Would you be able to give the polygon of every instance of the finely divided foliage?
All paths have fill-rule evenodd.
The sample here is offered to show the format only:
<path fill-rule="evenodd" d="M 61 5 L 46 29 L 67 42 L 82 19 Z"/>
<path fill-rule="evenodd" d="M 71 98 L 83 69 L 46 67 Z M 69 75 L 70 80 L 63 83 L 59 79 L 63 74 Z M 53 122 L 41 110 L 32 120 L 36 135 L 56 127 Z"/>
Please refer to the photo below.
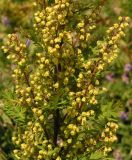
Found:
<path fill-rule="evenodd" d="M 23 107 L 25 111 L 25 124 L 18 125 L 12 139 L 16 147 L 13 152 L 15 159 L 26 160 L 38 159 L 47 160 L 66 160 L 97 159 L 105 159 L 111 150 L 111 144 L 117 140 L 115 133 L 119 126 L 113 121 L 108 121 L 107 117 L 99 118 L 101 113 L 99 96 L 106 91 L 104 87 L 101 86 L 100 78 L 102 73 L 106 70 L 108 65 L 117 57 L 118 51 L 118 42 L 121 37 L 125 35 L 124 30 L 128 25 L 129 17 L 119 17 L 118 22 L 107 30 L 104 39 L 92 44 L 94 34 L 94 30 L 97 26 L 96 22 L 103 4 L 102 0 L 99 5 L 94 8 L 90 9 L 88 13 L 81 9 L 81 5 L 78 1 L 66 0 L 56 0 L 52 2 L 43 1 L 39 10 L 34 15 L 34 27 L 36 39 L 35 38 L 34 45 L 35 51 L 33 54 L 30 50 L 17 34 L 9 34 L 7 43 L 2 48 L 5 53 L 8 53 L 7 58 L 11 61 L 12 71 L 13 71 L 12 76 L 15 86 L 15 96 L 14 107 Z"/>

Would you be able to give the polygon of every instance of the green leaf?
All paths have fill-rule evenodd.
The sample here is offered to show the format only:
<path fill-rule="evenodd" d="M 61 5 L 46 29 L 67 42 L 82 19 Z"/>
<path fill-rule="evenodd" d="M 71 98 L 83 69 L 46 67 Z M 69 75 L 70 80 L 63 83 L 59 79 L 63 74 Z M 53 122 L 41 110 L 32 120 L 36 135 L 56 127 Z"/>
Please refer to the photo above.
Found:
<path fill-rule="evenodd" d="M 21 125 L 25 123 L 26 119 L 26 107 L 21 106 L 17 104 L 17 101 L 16 101 L 13 93 L 11 92 L 9 92 L 3 96 L 5 96 L 4 106 L 2 108 L 6 114 L 18 124 Z"/>
<path fill-rule="evenodd" d="M 95 151 L 97 152 L 92 153 L 90 157 L 90 160 L 102 160 L 103 157 L 104 159 L 103 152 L 99 151 Z"/>
<path fill-rule="evenodd" d="M 5 153 L 0 150 L 0 160 L 7 160 Z"/>

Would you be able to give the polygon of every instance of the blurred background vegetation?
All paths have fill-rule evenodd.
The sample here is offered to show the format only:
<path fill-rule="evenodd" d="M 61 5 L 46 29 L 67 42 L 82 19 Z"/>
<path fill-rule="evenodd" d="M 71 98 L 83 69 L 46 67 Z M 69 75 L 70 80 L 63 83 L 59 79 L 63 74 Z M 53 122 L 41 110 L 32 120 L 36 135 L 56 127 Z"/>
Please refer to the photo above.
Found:
<path fill-rule="evenodd" d="M 109 104 L 106 109 L 109 110 L 112 108 L 116 111 L 120 127 L 117 134 L 118 136 L 118 142 L 113 146 L 113 150 L 112 154 L 115 160 L 132 160 L 132 135 L 131 137 L 132 129 L 132 53 L 132 23 L 131 21 L 129 28 L 127 36 L 120 42 L 120 46 L 121 50 L 119 56 L 112 66 L 108 70 L 104 82 L 105 87 L 107 87 L 108 91 L 104 98 L 102 96 L 102 104 Z M 32 23 L 32 18 L 34 10 L 33 0 L 0 0 L 0 46 L 4 45 L 3 44 L 3 40 L 9 33 L 16 32 L 22 32 L 28 41 L 29 37 L 30 27 Z M 4 110 L 3 101 L 4 93 L 9 87 L 13 88 L 10 75 L 9 63 L 6 59 L 4 55 L 0 49 L 0 160 L 4 160 L 11 159 L 11 151 L 13 148 L 13 144 L 11 143 L 11 139 L 12 131 L 15 126 L 12 118 L 8 116 Z M 132 0 L 106 0 L 105 6 L 103 7 L 100 20 L 98 22 L 98 27 L 96 31 L 94 39 L 98 39 L 102 37 L 105 32 L 107 26 L 109 26 L 115 22 L 120 15 L 124 16 L 128 16 L 132 19 Z M 99 0 L 92 0 L 95 4 Z M 91 2 L 90 0 L 88 1 L 86 2 Z"/>

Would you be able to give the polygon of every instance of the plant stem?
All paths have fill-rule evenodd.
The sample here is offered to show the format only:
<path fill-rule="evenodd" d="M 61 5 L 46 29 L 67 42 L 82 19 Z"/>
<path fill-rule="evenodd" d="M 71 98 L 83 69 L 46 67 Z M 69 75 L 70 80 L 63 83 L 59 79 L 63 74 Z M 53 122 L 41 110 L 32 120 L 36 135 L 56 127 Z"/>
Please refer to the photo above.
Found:
<path fill-rule="evenodd" d="M 57 143 L 58 135 L 60 127 L 60 114 L 59 109 L 56 109 L 55 113 L 54 114 L 54 144 L 56 147 Z"/>

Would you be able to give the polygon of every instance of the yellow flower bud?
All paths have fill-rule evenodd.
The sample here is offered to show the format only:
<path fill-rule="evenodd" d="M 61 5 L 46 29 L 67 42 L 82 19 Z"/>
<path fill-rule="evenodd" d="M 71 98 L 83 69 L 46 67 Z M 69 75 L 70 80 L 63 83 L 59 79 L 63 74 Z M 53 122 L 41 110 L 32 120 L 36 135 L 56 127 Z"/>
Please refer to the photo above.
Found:
<path fill-rule="evenodd" d="M 124 20 L 123 19 L 121 16 L 117 19 L 120 21 Z"/>
<path fill-rule="evenodd" d="M 67 142 L 69 144 L 73 143 L 72 142 L 72 139 L 68 139 Z"/>
<path fill-rule="evenodd" d="M 43 156 L 42 155 L 38 155 L 38 159 L 43 159 Z"/>
<path fill-rule="evenodd" d="M 68 84 L 68 83 L 69 80 L 67 76 L 64 80 L 64 83 L 65 85 Z"/>
<path fill-rule="evenodd" d="M 84 27 L 84 22 L 80 22 L 82 23 L 78 23 L 77 27 L 80 28 Z"/>
<path fill-rule="evenodd" d="M 40 108 L 37 112 L 38 115 L 42 115 L 43 112 Z"/>
<path fill-rule="evenodd" d="M 28 103 L 29 103 L 33 100 L 31 98 L 27 98 L 26 101 Z"/>
<path fill-rule="evenodd" d="M 19 151 L 15 149 L 14 151 L 13 149 L 13 153 L 16 154 L 19 152 Z"/>
<path fill-rule="evenodd" d="M 7 47 L 6 49 L 5 47 L 3 50 L 4 53 L 7 53 L 8 51 Z"/>
<path fill-rule="evenodd" d="M 70 133 L 73 137 L 75 135 L 75 131 L 71 131 Z"/>
<path fill-rule="evenodd" d="M 82 100 L 82 102 L 86 102 L 86 97 L 83 97 Z"/>
<path fill-rule="evenodd" d="M 80 40 L 84 40 L 85 38 L 82 34 L 80 37 Z"/>
<path fill-rule="evenodd" d="M 33 108 L 32 111 L 35 113 L 37 113 L 38 108 L 37 110 L 37 108 Z"/>
<path fill-rule="evenodd" d="M 45 64 L 49 64 L 49 60 L 47 58 L 45 61 Z"/>
<path fill-rule="evenodd" d="M 58 160 L 62 160 L 60 156 L 59 156 L 55 159 Z"/>
<path fill-rule="evenodd" d="M 40 121 L 43 121 L 44 119 L 44 115 L 42 115 L 39 117 Z"/>
<path fill-rule="evenodd" d="M 59 88 L 59 83 L 58 82 L 54 84 L 53 87 L 57 89 Z"/>
<path fill-rule="evenodd" d="M 62 20 L 63 18 L 63 16 L 62 15 L 58 15 L 58 20 Z"/>
<path fill-rule="evenodd" d="M 48 77 L 49 75 L 49 71 L 47 71 L 44 73 L 44 77 Z"/>
<path fill-rule="evenodd" d="M 37 17 L 35 17 L 35 21 L 38 23 L 42 22 L 41 21 L 41 18 Z"/>
<path fill-rule="evenodd" d="M 77 99 L 76 97 L 76 102 L 79 103 L 81 102 L 81 98 L 79 96 Z"/>

